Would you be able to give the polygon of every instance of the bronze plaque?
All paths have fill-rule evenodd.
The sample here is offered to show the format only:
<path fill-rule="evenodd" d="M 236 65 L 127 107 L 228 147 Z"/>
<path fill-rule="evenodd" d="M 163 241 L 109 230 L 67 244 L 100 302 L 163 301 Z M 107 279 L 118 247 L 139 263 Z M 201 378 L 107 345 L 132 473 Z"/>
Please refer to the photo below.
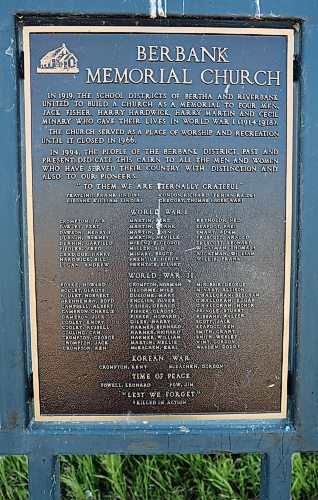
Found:
<path fill-rule="evenodd" d="M 292 77 L 293 33 L 290 29 L 51 26 L 23 28 L 26 63 L 25 97 L 27 206 L 31 335 L 36 420 L 129 420 L 276 418 L 286 416 L 289 313 L 292 161 Z"/>

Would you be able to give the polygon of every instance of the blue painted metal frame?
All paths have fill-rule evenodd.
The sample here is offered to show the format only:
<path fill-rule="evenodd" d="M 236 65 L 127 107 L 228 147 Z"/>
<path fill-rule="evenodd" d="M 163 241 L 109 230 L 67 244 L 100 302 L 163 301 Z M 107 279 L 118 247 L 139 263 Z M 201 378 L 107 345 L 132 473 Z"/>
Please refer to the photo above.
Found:
<path fill-rule="evenodd" d="M 182 453 L 210 453 L 224 451 L 235 453 L 256 452 L 262 454 L 261 495 L 263 499 L 290 498 L 291 457 L 295 451 L 318 451 L 318 344 L 315 340 L 318 320 L 317 306 L 318 294 L 318 232 L 316 228 L 318 217 L 318 170 L 316 166 L 318 127 L 315 102 L 315 87 L 318 80 L 318 67 L 315 63 L 318 44 L 318 3 L 295 0 L 217 0 L 211 1 L 167 0 L 167 19 L 149 19 L 149 0 L 96 0 L 92 3 L 82 0 L 3 0 L 0 4 L 0 152 L 0 232 L 1 236 L 0 269 L 0 454 L 27 454 L 29 458 L 29 483 L 31 499 L 59 498 L 58 454 L 132 453 L 137 454 Z M 294 226 L 292 339 L 290 409 L 289 417 L 286 421 L 193 422 L 190 426 L 185 422 L 121 423 L 32 423 L 28 384 L 29 362 L 27 354 L 28 323 L 24 292 L 25 272 L 25 252 L 23 184 L 23 139 L 20 126 L 21 110 L 19 105 L 18 48 L 19 40 L 16 21 L 22 15 L 69 14 L 76 15 L 111 16 L 122 17 L 132 24 L 136 15 L 151 23 L 170 23 L 173 19 L 199 21 L 198 17 L 214 26 L 218 19 L 228 23 L 239 21 L 241 25 L 263 25 L 269 22 L 279 27 L 301 22 L 301 67 L 299 93 L 296 102 L 296 128 L 294 157 L 295 183 L 294 213 L 299 214 L 294 220 Z"/>

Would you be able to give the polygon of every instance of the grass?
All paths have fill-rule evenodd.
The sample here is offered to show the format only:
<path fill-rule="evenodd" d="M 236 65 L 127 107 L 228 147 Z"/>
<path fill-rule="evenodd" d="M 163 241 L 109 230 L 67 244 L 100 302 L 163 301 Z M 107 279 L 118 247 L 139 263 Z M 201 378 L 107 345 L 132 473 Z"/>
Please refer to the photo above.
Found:
<path fill-rule="evenodd" d="M 3 500 L 23 500 L 28 498 L 26 491 L 27 491 L 28 478 L 27 471 L 27 459 L 23 456 L 10 456 L 6 457 L 0 456 L 0 499 Z"/>
<path fill-rule="evenodd" d="M 211 455 L 194 454 L 196 455 L 152 456 L 129 456 L 109 455 L 65 456 L 61 457 L 61 486 L 63 499 L 82 500 L 171 500 L 258 499 L 259 493 L 260 459 L 259 455 L 246 455 L 234 456 L 229 454 Z M 0 500 L 24 500 L 28 498 L 27 489 L 27 458 L 19 456 L 0 457 Z M 318 499 L 318 453 L 300 455 L 294 454 L 293 468 L 292 499 Z"/>

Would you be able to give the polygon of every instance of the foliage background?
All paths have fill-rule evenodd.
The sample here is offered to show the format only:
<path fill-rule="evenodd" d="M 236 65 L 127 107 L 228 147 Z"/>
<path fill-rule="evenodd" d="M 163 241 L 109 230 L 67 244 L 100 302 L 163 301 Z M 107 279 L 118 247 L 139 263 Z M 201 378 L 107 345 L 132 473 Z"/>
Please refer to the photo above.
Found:
<path fill-rule="evenodd" d="M 195 455 L 127 456 L 112 455 L 66 456 L 61 457 L 61 483 L 63 499 L 84 500 L 104 500 L 108 499 L 133 500 L 188 500 L 201 499 L 205 500 L 222 499 L 257 499 L 259 495 L 260 459 L 259 455 L 246 455 L 234 456 L 229 454 L 211 455 L 193 454 Z M 8 457 L 0 457 L 0 500 L 23 500 L 28 498 L 27 487 L 28 478 L 27 469 L 27 458 L 23 456 L 12 456 Z M 300 455 L 296 453 L 293 459 L 292 499 L 318 499 L 318 453 Z"/>

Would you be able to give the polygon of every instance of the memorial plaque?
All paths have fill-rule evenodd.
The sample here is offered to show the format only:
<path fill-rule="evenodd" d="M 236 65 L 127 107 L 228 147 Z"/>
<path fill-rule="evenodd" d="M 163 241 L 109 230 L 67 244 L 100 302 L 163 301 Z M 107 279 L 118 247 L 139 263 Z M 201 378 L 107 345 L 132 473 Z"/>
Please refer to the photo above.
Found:
<path fill-rule="evenodd" d="M 218 419 L 275 418 L 286 416 L 290 277 L 292 158 L 292 84 L 293 30 L 244 28 L 47 26 L 24 28 L 27 210 L 31 334 L 35 397 L 36 420 Z"/>

